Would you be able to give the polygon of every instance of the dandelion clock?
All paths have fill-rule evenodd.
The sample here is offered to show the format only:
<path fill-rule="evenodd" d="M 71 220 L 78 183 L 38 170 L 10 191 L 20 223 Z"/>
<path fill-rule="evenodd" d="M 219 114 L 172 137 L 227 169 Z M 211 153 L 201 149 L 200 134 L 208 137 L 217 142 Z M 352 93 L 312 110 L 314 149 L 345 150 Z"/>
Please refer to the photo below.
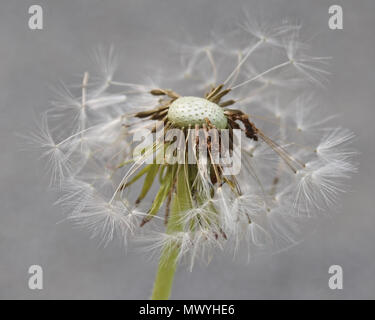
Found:
<path fill-rule="evenodd" d="M 354 136 L 350 131 L 339 126 L 324 106 L 320 106 L 314 94 L 326 82 L 327 58 L 310 56 L 308 44 L 300 40 L 300 26 L 286 23 L 272 26 L 247 19 L 240 26 L 222 34 L 216 34 L 203 45 L 184 43 L 178 45 L 180 63 L 167 66 L 157 75 L 147 74 L 143 83 L 126 82 L 116 70 L 117 60 L 112 48 L 97 50 L 95 56 L 99 70 L 82 71 L 82 80 L 73 86 L 64 86 L 59 97 L 42 117 L 40 128 L 32 138 L 42 147 L 52 182 L 61 194 L 58 203 L 66 209 L 68 221 L 87 229 L 105 245 L 116 237 L 126 246 L 132 241 L 143 246 L 160 259 L 151 299 L 166 299 L 170 297 L 175 270 L 180 265 L 192 269 L 197 261 L 208 263 L 216 256 L 227 252 L 251 260 L 255 255 L 282 250 L 302 240 L 306 224 L 324 214 L 346 187 L 346 181 L 355 170 L 352 160 L 354 153 L 349 144 Z M 164 49 L 166 55 L 172 54 L 177 45 L 172 44 Z"/>

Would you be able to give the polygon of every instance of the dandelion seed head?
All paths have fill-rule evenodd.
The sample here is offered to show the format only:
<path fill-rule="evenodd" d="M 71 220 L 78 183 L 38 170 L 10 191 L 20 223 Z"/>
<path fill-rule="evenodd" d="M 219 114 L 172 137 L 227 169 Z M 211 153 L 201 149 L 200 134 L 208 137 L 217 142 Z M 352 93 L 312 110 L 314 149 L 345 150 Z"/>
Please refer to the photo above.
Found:
<path fill-rule="evenodd" d="M 177 126 L 182 127 L 186 127 L 198 125 L 200 126 L 206 123 L 207 118 L 216 128 L 221 129 L 225 129 L 227 126 L 227 118 L 225 117 L 223 109 L 220 106 L 205 99 L 197 97 L 182 97 L 177 99 L 170 105 L 168 113 L 168 118 L 171 122 Z"/>
<path fill-rule="evenodd" d="M 249 259 L 258 253 L 278 251 L 298 243 L 306 232 L 304 225 L 336 205 L 339 195 L 347 189 L 347 181 L 356 170 L 353 160 L 356 152 L 349 146 L 354 137 L 350 130 L 334 125 L 335 118 L 322 112 L 317 97 L 311 94 L 310 86 L 321 85 L 327 76 L 326 58 L 310 56 L 309 47 L 299 37 L 300 25 L 284 22 L 278 26 L 248 18 L 240 27 L 225 34 L 215 34 L 208 44 L 174 43 L 179 49 L 181 65 L 171 65 L 160 70 L 152 66 L 153 72 L 138 83 L 124 82 L 116 71 L 116 61 L 113 48 L 97 50 L 94 56 L 98 70 L 83 72 L 80 82 L 72 86 L 62 85 L 58 98 L 46 113 L 38 129 L 29 139 L 41 147 L 49 168 L 51 179 L 62 194 L 58 204 L 66 207 L 68 220 L 86 229 L 104 245 L 118 237 L 124 244 L 138 236 L 147 241 L 149 250 L 175 252 L 179 261 L 186 261 L 190 269 L 198 259 L 210 263 L 215 251 L 229 251 L 238 255 L 244 248 Z M 187 140 L 193 132 L 192 145 L 182 145 L 168 153 L 169 147 Z M 183 132 L 183 140 L 166 139 L 177 129 Z M 206 135 L 217 133 L 202 143 L 198 138 L 197 127 Z M 238 172 L 227 174 L 228 167 L 236 162 L 240 164 Z M 229 162 L 214 162 L 217 155 L 228 154 Z M 183 163 L 178 162 L 177 151 L 182 151 Z M 135 142 L 136 135 L 141 135 L 142 139 Z M 242 143 L 237 149 L 236 139 Z M 227 138 L 222 130 L 229 132 Z"/>

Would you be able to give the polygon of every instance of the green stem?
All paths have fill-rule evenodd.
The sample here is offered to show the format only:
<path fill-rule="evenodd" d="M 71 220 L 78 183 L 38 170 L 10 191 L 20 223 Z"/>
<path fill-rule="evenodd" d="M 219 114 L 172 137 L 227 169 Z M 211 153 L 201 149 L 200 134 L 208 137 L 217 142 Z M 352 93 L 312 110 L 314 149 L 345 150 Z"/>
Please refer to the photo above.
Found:
<path fill-rule="evenodd" d="M 168 244 L 164 247 L 161 255 L 157 273 L 151 298 L 153 300 L 167 300 L 170 296 L 175 272 L 177 267 L 177 259 L 179 251 L 178 243 L 174 244 Z M 180 220 L 181 213 L 191 208 L 191 204 L 188 186 L 188 182 L 183 165 L 179 165 L 177 169 L 177 177 L 176 192 L 173 198 L 170 214 L 166 231 L 169 234 L 183 231 L 183 227 Z"/>

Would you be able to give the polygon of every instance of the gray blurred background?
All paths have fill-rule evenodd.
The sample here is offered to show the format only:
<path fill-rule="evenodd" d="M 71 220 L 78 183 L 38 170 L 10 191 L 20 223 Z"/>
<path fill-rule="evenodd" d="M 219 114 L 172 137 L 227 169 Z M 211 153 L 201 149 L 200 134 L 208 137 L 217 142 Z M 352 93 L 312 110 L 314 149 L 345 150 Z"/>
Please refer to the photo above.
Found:
<path fill-rule="evenodd" d="M 69 82 L 72 76 L 81 75 L 87 65 L 88 53 L 99 44 L 113 44 L 121 55 L 121 69 L 126 72 L 126 79 L 140 79 L 138 65 L 149 59 L 166 59 L 161 39 L 175 39 L 185 32 L 198 41 L 204 41 L 212 28 L 240 20 L 242 9 L 281 19 L 287 17 L 303 22 L 307 34 L 314 36 L 315 53 L 332 57 L 330 83 L 322 93 L 332 113 L 340 113 L 338 123 L 353 130 L 357 134 L 356 147 L 360 152 L 360 171 L 352 180 L 352 191 L 344 196 L 336 214 L 322 223 L 304 242 L 282 253 L 258 258 L 246 265 L 227 257 L 206 267 L 197 265 L 191 273 L 184 268 L 179 269 L 176 276 L 172 298 L 177 299 L 346 299 L 375 298 L 375 172 L 374 168 L 375 110 L 375 38 L 375 1 L 371 0 L 309 0 L 247 1 L 199 0 L 106 0 L 49 1 L 2 0 L 0 6 L 0 231 L 0 299 L 143 299 L 149 297 L 156 268 L 156 260 L 151 262 L 141 253 L 131 248 L 125 252 L 121 246 L 113 244 L 106 248 L 99 247 L 97 241 L 89 239 L 87 232 L 73 228 L 69 223 L 58 223 L 62 218 L 61 208 L 53 206 L 56 196 L 48 187 L 48 178 L 44 174 L 44 167 L 34 151 L 22 151 L 22 143 L 15 133 L 27 134 L 33 126 L 33 116 L 46 109 L 52 96 L 50 86 L 61 80 Z M 28 9 L 31 4 L 40 4 L 44 10 L 44 31 L 32 31 L 28 29 Z M 330 30 L 328 26 L 328 7 L 332 4 L 342 4 L 344 13 L 344 30 Z M 42 265 L 44 272 L 44 290 L 28 290 L 28 267 L 33 264 Z M 344 290 L 331 291 L 328 286 L 328 267 L 335 264 L 342 265 L 344 272 Z"/>

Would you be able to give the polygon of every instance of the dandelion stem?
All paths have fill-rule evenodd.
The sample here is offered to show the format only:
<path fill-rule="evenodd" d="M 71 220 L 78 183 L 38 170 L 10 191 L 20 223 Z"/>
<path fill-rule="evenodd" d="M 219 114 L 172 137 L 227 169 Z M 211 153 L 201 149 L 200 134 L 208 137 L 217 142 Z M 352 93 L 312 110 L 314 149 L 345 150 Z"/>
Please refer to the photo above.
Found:
<path fill-rule="evenodd" d="M 179 244 L 177 242 L 166 244 L 162 252 L 151 298 L 153 300 L 166 300 L 170 297 L 174 276 L 176 270 L 179 251 Z M 172 203 L 170 215 L 168 221 L 166 233 L 171 234 L 181 232 L 183 231 L 181 220 L 181 213 L 191 208 L 191 201 L 189 196 L 188 181 L 185 176 L 183 165 L 179 165 L 177 171 L 177 182 L 176 191 Z"/>

